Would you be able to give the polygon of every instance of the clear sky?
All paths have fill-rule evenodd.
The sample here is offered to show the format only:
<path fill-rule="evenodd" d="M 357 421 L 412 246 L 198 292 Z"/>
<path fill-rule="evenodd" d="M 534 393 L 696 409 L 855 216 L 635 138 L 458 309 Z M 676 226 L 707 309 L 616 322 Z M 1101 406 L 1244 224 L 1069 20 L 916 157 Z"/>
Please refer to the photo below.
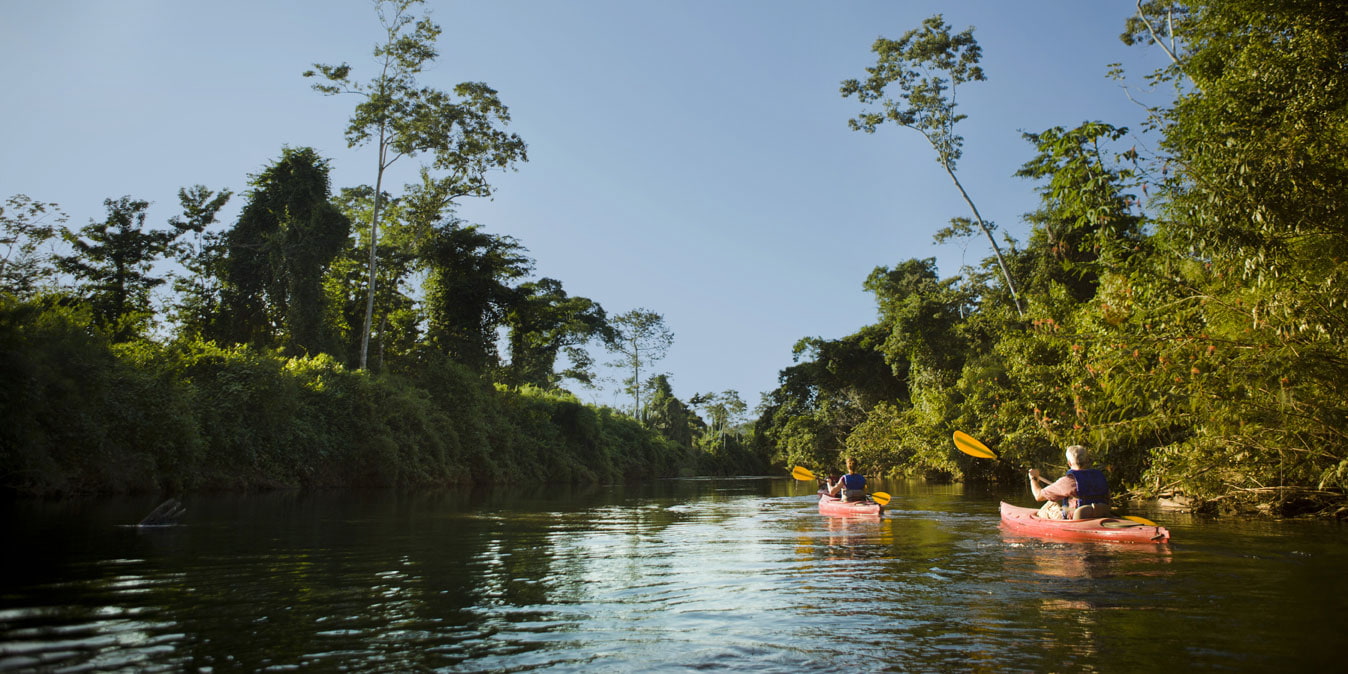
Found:
<path fill-rule="evenodd" d="M 860 106 L 838 94 L 841 80 L 864 77 L 877 36 L 895 38 L 940 11 L 956 31 L 974 26 L 988 80 L 960 91 L 965 149 L 959 174 L 984 216 L 1024 240 L 1023 214 L 1036 208 L 1035 186 L 1011 175 L 1032 153 L 1020 133 L 1099 120 L 1136 129 L 1143 112 L 1105 72 L 1116 61 L 1137 77 L 1159 64 L 1159 53 L 1122 45 L 1118 38 L 1133 0 L 939 1 L 757 0 L 429 0 L 432 17 L 443 27 L 438 61 L 419 81 L 445 90 L 462 81 L 483 81 L 498 90 L 531 157 L 514 172 L 493 174 L 494 199 L 463 202 L 460 217 L 519 240 L 536 262 L 536 275 L 560 279 L 569 294 L 590 297 L 614 314 L 641 307 L 663 314 L 677 341 L 656 370 L 668 372 L 678 397 L 735 389 L 752 408 L 791 362 L 791 347 L 801 337 L 841 338 L 876 320 L 875 305 L 861 284 L 872 268 L 933 256 L 946 277 L 990 254 L 985 240 L 933 245 L 931 234 L 968 209 L 917 133 L 887 125 L 873 136 L 847 129 Z M 379 27 L 369 0 L 117 0 L 0 2 L 0 133 L 4 133 L 0 199 L 18 193 L 63 206 L 75 228 L 105 215 L 102 200 L 126 195 L 151 201 L 150 222 L 159 228 L 178 212 L 177 189 L 198 184 L 235 191 L 224 219 L 237 215 L 248 178 L 279 156 L 282 146 L 312 146 L 332 162 L 334 188 L 374 183 L 373 149 L 348 149 L 342 135 L 356 99 L 320 96 L 300 74 L 314 63 L 350 62 L 356 80 L 369 79 Z M 623 404 L 610 387 L 581 397 L 603 404 Z M 410 180 L 417 165 L 405 160 L 392 185 Z M 1132 90 L 1134 98 L 1163 103 L 1163 94 Z"/>

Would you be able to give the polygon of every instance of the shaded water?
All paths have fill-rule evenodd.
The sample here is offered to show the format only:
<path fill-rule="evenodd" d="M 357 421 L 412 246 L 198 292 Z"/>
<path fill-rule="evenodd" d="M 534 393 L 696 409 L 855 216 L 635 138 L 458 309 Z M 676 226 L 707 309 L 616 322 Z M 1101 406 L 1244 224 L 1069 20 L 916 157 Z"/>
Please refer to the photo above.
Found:
<path fill-rule="evenodd" d="M 311 669 L 484 671 L 881 670 L 912 671 L 1139 671 L 1173 667 L 1246 671 L 1343 666 L 1336 627 L 1348 604 L 1348 545 L 1338 524 L 1205 521 L 1168 513 L 1143 513 L 1170 527 L 1174 541 L 1166 547 L 1047 542 L 1002 533 L 996 517 L 999 496 L 1024 504 L 1025 494 L 996 494 L 958 485 L 884 484 L 894 499 L 884 519 L 839 519 L 818 515 L 810 485 L 783 479 L 668 480 L 640 486 L 542 490 L 512 497 L 504 491 L 336 492 L 188 497 L 185 525 L 149 530 L 129 527 L 156 504 L 143 498 L 77 504 L 21 503 L 5 505 L 9 547 L 0 593 L 0 669 L 205 671 Z"/>

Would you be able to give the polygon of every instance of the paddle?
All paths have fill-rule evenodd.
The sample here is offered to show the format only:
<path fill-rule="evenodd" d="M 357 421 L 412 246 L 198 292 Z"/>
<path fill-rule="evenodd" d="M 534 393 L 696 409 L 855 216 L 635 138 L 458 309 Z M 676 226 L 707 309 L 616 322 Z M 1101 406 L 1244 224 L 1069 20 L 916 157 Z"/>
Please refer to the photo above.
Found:
<path fill-rule="evenodd" d="M 812 471 L 800 466 L 795 466 L 792 470 L 792 477 L 801 481 L 817 481 L 817 478 Z M 883 506 L 888 504 L 892 498 L 890 494 L 883 492 L 874 492 L 869 495 L 871 499 Z"/>
<path fill-rule="evenodd" d="M 953 434 L 953 439 L 957 449 L 964 453 L 977 458 L 1000 460 L 1000 456 L 981 442 L 964 432 L 956 430 Z M 1137 516 L 1123 516 L 1120 518 L 1151 526 L 1159 526 L 1156 522 Z M 1039 480 L 1051 484 L 1049 480 L 1041 476 Z"/>

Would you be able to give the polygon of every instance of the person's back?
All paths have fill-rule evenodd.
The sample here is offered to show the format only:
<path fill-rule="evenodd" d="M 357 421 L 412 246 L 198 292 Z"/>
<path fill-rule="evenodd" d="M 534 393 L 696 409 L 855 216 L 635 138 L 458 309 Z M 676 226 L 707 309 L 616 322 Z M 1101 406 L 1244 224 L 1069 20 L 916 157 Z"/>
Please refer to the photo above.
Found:
<path fill-rule="evenodd" d="M 833 486 L 830 493 L 841 498 L 845 501 L 853 502 L 866 500 L 865 477 L 855 472 L 854 461 L 850 458 L 846 460 L 847 472 Z"/>
<path fill-rule="evenodd" d="M 1072 519 L 1090 519 L 1110 516 L 1109 491 L 1106 477 L 1100 470 L 1085 468 L 1079 468 L 1067 471 L 1075 482 L 1075 492 L 1069 500 L 1069 504 L 1072 508 Z"/>
<path fill-rule="evenodd" d="M 1041 518 L 1092 519 L 1110 516 L 1108 482 L 1102 471 L 1088 468 L 1090 455 L 1084 446 L 1074 445 L 1067 448 L 1065 453 L 1069 466 L 1068 474 L 1052 483 L 1041 477 L 1037 469 L 1030 470 L 1031 488 L 1037 501 L 1047 501 L 1041 511 Z M 1049 484 L 1040 490 L 1039 481 Z M 1058 501 L 1062 501 L 1065 508 L 1057 508 Z"/>

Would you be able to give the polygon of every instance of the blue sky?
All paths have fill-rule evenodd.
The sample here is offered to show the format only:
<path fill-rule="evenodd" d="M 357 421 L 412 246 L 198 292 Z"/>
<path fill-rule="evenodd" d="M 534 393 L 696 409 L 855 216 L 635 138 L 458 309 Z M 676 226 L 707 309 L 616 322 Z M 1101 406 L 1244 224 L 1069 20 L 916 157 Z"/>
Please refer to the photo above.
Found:
<path fill-rule="evenodd" d="M 956 30 L 974 26 L 988 80 L 960 91 L 965 151 L 959 174 L 984 216 L 1024 240 L 1022 214 L 1036 208 L 1035 186 L 1011 175 L 1031 154 L 1020 133 L 1097 119 L 1137 129 L 1143 112 L 1106 73 L 1108 63 L 1121 62 L 1137 77 L 1159 64 L 1158 52 L 1122 46 L 1117 37 L 1135 5 L 1131 0 L 1000 1 L 600 0 L 502 0 L 466 2 L 427 2 L 441 28 L 440 57 L 420 82 L 447 90 L 460 81 L 484 81 L 498 90 L 513 118 L 510 128 L 528 142 L 530 161 L 493 177 L 494 199 L 463 202 L 460 217 L 521 241 L 535 260 L 537 275 L 560 279 L 569 294 L 591 297 L 613 314 L 640 307 L 662 314 L 677 340 L 657 369 L 669 373 L 677 396 L 735 389 L 752 408 L 791 362 L 791 346 L 802 337 L 840 338 L 876 320 L 875 306 L 861 284 L 872 268 L 933 256 L 946 277 L 990 253 L 984 240 L 933 245 L 931 235 L 967 209 L 920 135 L 892 126 L 869 136 L 846 127 L 860 106 L 838 94 L 839 84 L 875 62 L 869 46 L 879 36 L 895 38 L 939 11 Z M 247 179 L 288 147 L 312 146 L 332 161 L 334 188 L 374 183 L 372 148 L 348 149 L 342 135 L 355 99 L 319 96 L 300 75 L 313 63 L 350 62 L 359 81 L 369 78 L 379 27 L 368 0 L 185 2 L 178 0 L 0 2 L 0 116 L 5 160 L 0 163 L 0 199 L 18 193 L 61 205 L 76 228 L 104 215 L 102 200 L 128 195 L 153 202 L 149 220 L 158 227 L 177 214 L 177 189 L 196 184 L 244 192 Z M 581 397 L 601 404 L 623 404 L 612 386 Z M 405 161 L 393 176 L 394 186 L 410 180 L 417 165 Z M 1163 104 L 1164 92 L 1133 91 L 1134 98 Z M 229 222 L 244 201 L 237 195 L 225 212 Z"/>

